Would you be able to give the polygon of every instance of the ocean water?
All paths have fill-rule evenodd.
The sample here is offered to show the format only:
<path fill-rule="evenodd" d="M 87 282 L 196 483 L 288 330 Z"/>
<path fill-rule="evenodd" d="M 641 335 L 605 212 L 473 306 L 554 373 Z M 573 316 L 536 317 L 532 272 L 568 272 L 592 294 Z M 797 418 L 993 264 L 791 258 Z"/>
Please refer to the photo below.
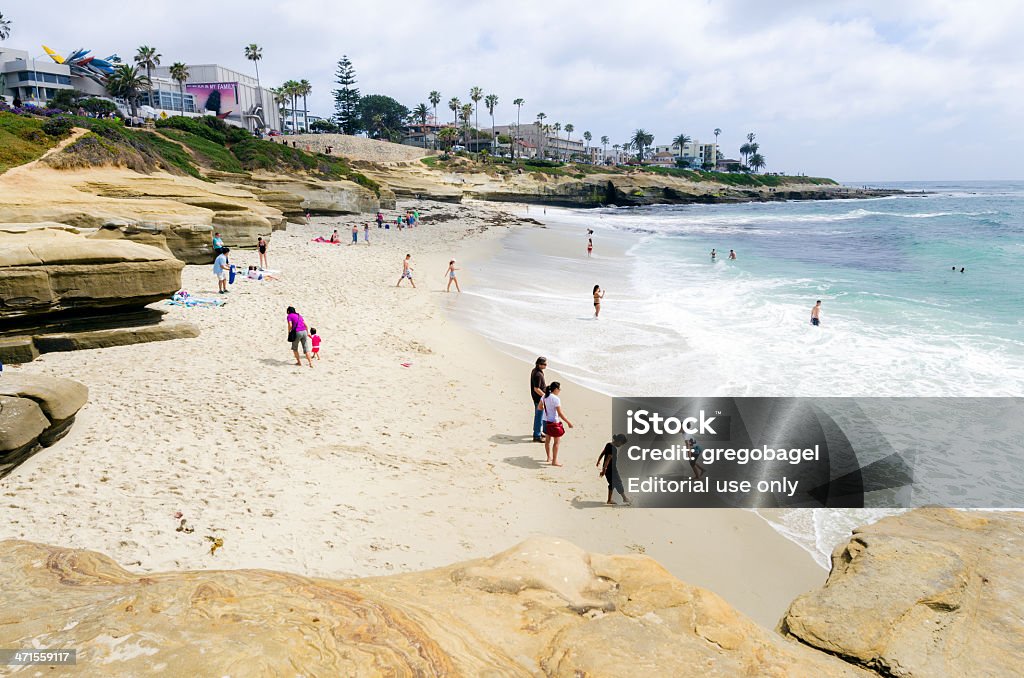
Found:
<path fill-rule="evenodd" d="M 510 354 L 529 360 L 542 353 L 560 372 L 609 395 L 662 396 L 1024 396 L 1024 182 L 964 183 L 887 185 L 929 194 L 860 200 L 570 210 L 547 208 L 547 228 L 514 232 L 494 260 L 472 264 L 474 285 L 454 312 L 457 319 L 490 338 Z M 772 518 L 775 527 L 823 560 L 825 554 L 849 535 L 849 528 L 881 513 L 821 511 L 798 511 Z M 591 291 L 595 283 L 607 290 L 600 319 L 594 321 Z M 822 327 L 809 325 L 810 309 L 821 298 Z M 594 229 L 594 257 L 586 257 L 586 228 Z M 735 262 L 726 259 L 730 248 L 738 253 Z"/>

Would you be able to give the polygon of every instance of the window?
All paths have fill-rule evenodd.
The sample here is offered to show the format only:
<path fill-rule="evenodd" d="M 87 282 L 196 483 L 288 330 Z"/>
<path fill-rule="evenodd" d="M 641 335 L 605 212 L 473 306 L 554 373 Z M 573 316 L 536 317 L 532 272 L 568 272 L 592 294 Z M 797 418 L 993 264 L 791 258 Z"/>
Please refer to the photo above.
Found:
<path fill-rule="evenodd" d="M 34 72 L 25 71 L 17 73 L 19 81 L 23 82 L 30 81 L 34 80 Z"/>
<path fill-rule="evenodd" d="M 57 83 L 64 85 L 69 85 L 71 84 L 70 80 L 70 76 L 59 75 L 57 78 Z"/>
<path fill-rule="evenodd" d="M 56 74 L 46 73 L 41 73 L 42 77 L 42 81 L 49 83 L 55 83 L 58 81 Z"/>

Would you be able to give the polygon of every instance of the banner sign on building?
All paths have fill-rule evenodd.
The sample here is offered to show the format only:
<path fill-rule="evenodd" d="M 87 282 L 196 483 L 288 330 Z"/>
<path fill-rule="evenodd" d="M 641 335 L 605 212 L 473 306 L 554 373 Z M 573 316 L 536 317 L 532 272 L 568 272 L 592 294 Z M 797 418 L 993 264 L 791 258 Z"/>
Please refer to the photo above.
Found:
<path fill-rule="evenodd" d="M 223 82 L 221 83 L 190 83 L 185 85 L 185 91 L 195 97 L 197 112 L 213 115 L 223 119 L 229 116 L 239 117 L 238 82 Z"/>

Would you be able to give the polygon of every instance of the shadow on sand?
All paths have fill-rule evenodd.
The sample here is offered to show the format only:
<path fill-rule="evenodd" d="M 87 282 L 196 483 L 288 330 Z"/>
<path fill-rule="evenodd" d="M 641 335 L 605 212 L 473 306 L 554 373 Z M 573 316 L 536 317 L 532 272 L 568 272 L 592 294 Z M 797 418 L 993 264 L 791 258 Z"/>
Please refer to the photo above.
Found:
<path fill-rule="evenodd" d="M 602 501 L 596 501 L 582 500 L 577 497 L 572 500 L 571 504 L 574 508 L 579 509 L 604 508 L 615 508 L 628 507 L 628 505 L 620 502 L 614 505 L 609 505 Z"/>
<path fill-rule="evenodd" d="M 492 443 L 509 445 L 510 444 L 533 443 L 532 435 L 520 435 L 496 434 L 487 439 Z"/>
<path fill-rule="evenodd" d="M 517 457 L 507 457 L 503 459 L 504 463 L 526 469 L 536 470 L 549 466 L 532 457 L 526 456 L 521 456 Z"/>

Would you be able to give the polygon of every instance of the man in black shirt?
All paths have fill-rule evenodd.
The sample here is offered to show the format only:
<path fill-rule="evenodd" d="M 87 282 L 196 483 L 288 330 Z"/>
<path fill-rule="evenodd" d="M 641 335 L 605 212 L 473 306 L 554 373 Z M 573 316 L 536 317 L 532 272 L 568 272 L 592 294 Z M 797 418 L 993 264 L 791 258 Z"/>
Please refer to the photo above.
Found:
<path fill-rule="evenodd" d="M 540 402 L 545 393 L 546 383 L 543 370 L 547 367 L 546 357 L 538 357 L 536 361 L 535 366 L 531 372 L 530 382 L 531 392 L 534 408 L 533 431 L 533 442 L 543 442 L 542 431 L 542 424 L 543 410 L 540 406 Z"/>

